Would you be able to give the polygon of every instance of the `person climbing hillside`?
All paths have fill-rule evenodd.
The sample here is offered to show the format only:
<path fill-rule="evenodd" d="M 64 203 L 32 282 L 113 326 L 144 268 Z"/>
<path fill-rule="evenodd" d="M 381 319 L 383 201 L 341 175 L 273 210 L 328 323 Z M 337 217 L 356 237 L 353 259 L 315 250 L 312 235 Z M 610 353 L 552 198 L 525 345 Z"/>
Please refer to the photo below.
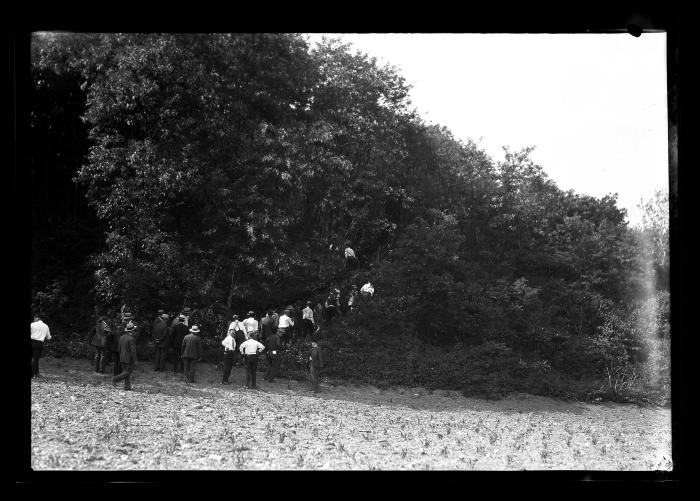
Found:
<path fill-rule="evenodd" d="M 311 301 L 307 301 L 306 307 L 302 310 L 302 336 L 303 338 L 314 333 L 315 330 L 314 313 L 311 307 L 312 304 Z"/>
<path fill-rule="evenodd" d="M 357 261 L 355 253 L 353 249 L 351 248 L 349 243 L 347 243 L 344 252 L 346 267 L 347 270 L 355 269 L 357 265 Z"/>
<path fill-rule="evenodd" d="M 291 342 L 290 328 L 294 326 L 294 320 L 290 317 L 291 311 L 290 309 L 286 309 L 283 314 L 279 319 L 279 324 L 277 329 L 281 342 L 285 346 L 289 346 Z"/>

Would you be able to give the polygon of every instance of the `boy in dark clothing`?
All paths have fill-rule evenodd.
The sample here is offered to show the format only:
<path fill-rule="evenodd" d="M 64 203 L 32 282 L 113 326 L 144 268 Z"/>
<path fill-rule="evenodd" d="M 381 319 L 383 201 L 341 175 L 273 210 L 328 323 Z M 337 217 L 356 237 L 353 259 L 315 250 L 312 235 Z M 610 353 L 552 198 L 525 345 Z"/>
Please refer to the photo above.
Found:
<path fill-rule="evenodd" d="M 121 366 L 122 372 L 112 378 L 113 385 L 116 386 L 117 381 L 124 380 L 124 390 L 131 391 L 131 376 L 136 366 L 137 360 L 135 339 L 132 334 L 135 330 L 134 324 L 129 322 L 124 332 L 119 338 L 119 362 Z"/>
<path fill-rule="evenodd" d="M 280 353 L 281 343 L 278 335 L 276 332 L 269 335 L 266 341 L 266 348 L 267 368 L 264 379 L 272 383 L 279 372 L 280 358 Z"/>
<path fill-rule="evenodd" d="M 184 323 L 185 317 L 181 315 L 176 319 L 176 323 L 172 328 L 172 333 L 171 344 L 173 348 L 174 363 L 173 368 L 173 372 L 183 372 L 183 362 L 181 352 L 181 350 L 184 338 L 188 335 L 189 329 Z"/>
<path fill-rule="evenodd" d="M 320 372 L 323 367 L 323 356 L 317 342 L 311 341 L 311 347 L 312 347 L 309 359 L 310 369 L 310 385 L 315 394 L 319 392 L 319 380 Z"/>
<path fill-rule="evenodd" d="M 203 352 L 203 347 L 201 339 L 198 335 L 200 331 L 195 324 L 190 330 L 183 340 L 181 354 L 184 364 L 185 381 L 189 384 L 195 382 L 195 375 L 196 363 L 201 360 Z"/>

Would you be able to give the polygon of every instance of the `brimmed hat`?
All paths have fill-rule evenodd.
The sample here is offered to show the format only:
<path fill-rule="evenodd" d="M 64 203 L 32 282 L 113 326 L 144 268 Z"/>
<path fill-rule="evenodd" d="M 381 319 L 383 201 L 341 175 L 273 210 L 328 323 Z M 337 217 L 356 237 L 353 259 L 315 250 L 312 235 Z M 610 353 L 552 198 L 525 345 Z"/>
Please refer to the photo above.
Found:
<path fill-rule="evenodd" d="M 195 333 L 199 333 L 200 331 L 198 327 L 199 326 L 193 325 L 189 332 Z"/>
<path fill-rule="evenodd" d="M 128 322 L 128 323 L 125 328 L 125 332 L 130 332 L 134 330 L 135 330 L 136 326 L 131 322 Z"/>
<path fill-rule="evenodd" d="M 179 320 L 186 320 L 186 317 L 184 315 L 180 314 L 178 317 Z"/>
<path fill-rule="evenodd" d="M 182 309 L 183 313 L 190 313 L 191 311 L 192 310 L 188 307 L 186 307 Z"/>
<path fill-rule="evenodd" d="M 131 312 L 125 312 L 123 313 L 122 314 L 122 318 L 125 319 L 133 318 L 133 316 Z"/>
<path fill-rule="evenodd" d="M 169 319 L 169 315 L 165 313 L 162 313 L 161 316 L 161 318 L 166 319 L 166 320 Z"/>
<path fill-rule="evenodd" d="M 250 316 L 253 316 L 254 315 L 254 311 L 251 310 L 250 312 L 249 310 L 247 314 Z"/>
<path fill-rule="evenodd" d="M 163 314 L 164 312 L 164 310 L 162 309 L 158 309 L 157 313 L 159 314 Z"/>
<path fill-rule="evenodd" d="M 233 320 L 237 320 L 239 319 L 238 315 L 234 314 L 233 316 L 232 314 L 232 318 Z"/>

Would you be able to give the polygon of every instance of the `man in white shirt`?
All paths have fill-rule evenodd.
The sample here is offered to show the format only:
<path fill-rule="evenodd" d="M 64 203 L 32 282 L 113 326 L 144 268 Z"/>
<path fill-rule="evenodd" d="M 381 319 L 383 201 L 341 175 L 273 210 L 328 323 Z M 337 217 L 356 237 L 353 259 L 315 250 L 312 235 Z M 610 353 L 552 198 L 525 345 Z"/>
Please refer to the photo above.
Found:
<path fill-rule="evenodd" d="M 228 331 L 227 335 L 222 342 L 224 349 L 224 362 L 223 360 L 224 367 L 222 380 L 221 385 L 229 385 L 229 378 L 234 360 L 236 344 L 235 340 L 233 337 L 233 331 Z"/>
<path fill-rule="evenodd" d="M 373 296 L 374 291 L 374 287 L 372 285 L 370 281 L 369 281 L 364 285 L 363 285 L 360 291 L 363 296 Z"/>
<path fill-rule="evenodd" d="M 356 261 L 356 257 L 354 252 L 352 248 L 348 244 L 346 247 L 344 252 L 346 265 L 348 269 L 353 269 L 355 266 Z"/>
<path fill-rule="evenodd" d="M 313 334 L 315 329 L 314 313 L 311 307 L 311 301 L 307 301 L 307 305 L 302 311 L 302 337 L 304 337 L 308 334 Z"/>
<path fill-rule="evenodd" d="M 248 317 L 243 322 L 246 339 L 250 339 L 251 335 L 258 333 L 259 327 L 258 321 L 254 317 L 254 312 L 249 310 Z"/>
<path fill-rule="evenodd" d="M 256 374 L 259 355 L 266 347 L 255 339 L 258 336 L 254 335 L 252 337 L 240 345 L 240 352 L 244 355 L 246 363 L 246 383 L 244 387 L 247 388 L 256 389 Z"/>
<path fill-rule="evenodd" d="M 290 327 L 294 326 L 294 320 L 289 316 L 290 310 L 286 310 L 283 314 L 279 319 L 278 330 L 278 334 L 283 345 L 289 346 L 291 340 L 288 331 Z"/>
<path fill-rule="evenodd" d="M 43 348 L 44 342 L 51 339 L 50 330 L 48 326 L 41 320 L 41 316 L 37 314 L 34 318 L 34 322 L 30 324 L 31 336 L 31 348 L 32 352 L 31 365 L 31 377 L 40 377 L 39 370 L 39 361 Z"/>

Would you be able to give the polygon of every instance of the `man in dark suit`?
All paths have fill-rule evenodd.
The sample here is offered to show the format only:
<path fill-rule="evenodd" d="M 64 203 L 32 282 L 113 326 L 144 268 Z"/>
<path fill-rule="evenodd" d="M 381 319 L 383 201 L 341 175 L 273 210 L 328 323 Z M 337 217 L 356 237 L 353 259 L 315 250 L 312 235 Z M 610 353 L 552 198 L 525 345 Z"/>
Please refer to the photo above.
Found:
<path fill-rule="evenodd" d="M 160 319 L 154 323 L 153 330 L 153 337 L 155 344 L 155 371 L 165 371 L 165 363 L 167 356 L 167 352 L 170 341 L 169 315 L 162 313 Z"/>
<path fill-rule="evenodd" d="M 189 384 L 195 382 L 195 375 L 196 363 L 201 360 L 203 352 L 203 347 L 201 339 L 198 335 L 200 331 L 197 325 L 193 325 L 183 340 L 181 354 L 184 364 L 185 381 Z"/>
<path fill-rule="evenodd" d="M 131 383 L 131 375 L 135 368 L 137 362 L 136 345 L 134 338 L 132 334 L 135 329 L 134 323 L 129 322 L 126 327 L 123 334 L 119 338 L 119 362 L 121 366 L 122 372 L 112 378 L 113 385 L 116 386 L 117 381 L 124 380 L 124 390 L 132 390 Z"/>
<path fill-rule="evenodd" d="M 174 360 L 173 372 L 183 372 L 183 363 L 181 351 L 184 338 L 188 335 L 189 329 L 185 323 L 185 317 L 181 314 L 175 321 L 175 323 L 172 328 L 172 344 Z"/>
<path fill-rule="evenodd" d="M 120 315 L 119 326 L 112 334 L 112 342 L 109 350 L 112 352 L 113 370 L 113 376 L 121 375 L 122 371 L 120 363 L 119 343 L 120 339 L 128 325 L 131 324 L 133 328 L 130 332 L 132 332 L 132 338 L 134 333 L 135 327 L 132 321 L 133 315 L 129 312 L 125 312 Z"/>
<path fill-rule="evenodd" d="M 264 379 L 272 383 L 279 372 L 280 359 L 281 351 L 280 353 L 281 344 L 277 333 L 274 332 L 267 337 L 266 344 L 267 349 L 266 354 L 267 364 L 267 368 Z"/>

